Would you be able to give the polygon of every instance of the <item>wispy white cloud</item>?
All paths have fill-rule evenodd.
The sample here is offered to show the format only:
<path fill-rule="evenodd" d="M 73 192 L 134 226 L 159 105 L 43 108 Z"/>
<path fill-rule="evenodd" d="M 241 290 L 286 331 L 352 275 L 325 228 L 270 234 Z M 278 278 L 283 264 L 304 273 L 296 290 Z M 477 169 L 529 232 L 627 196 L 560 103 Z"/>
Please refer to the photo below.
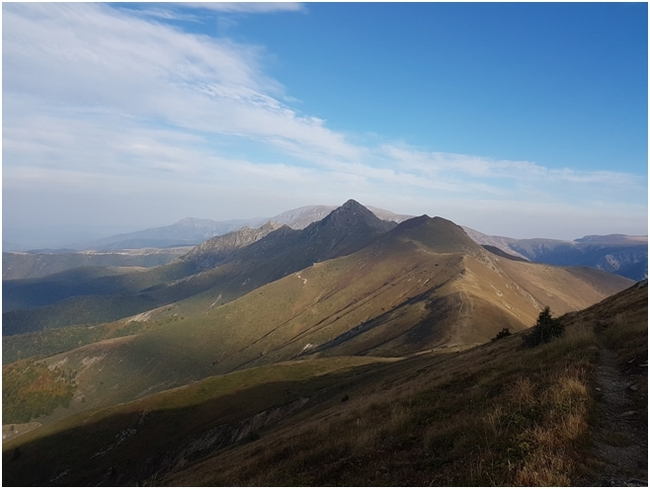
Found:
<path fill-rule="evenodd" d="M 580 171 L 568 168 L 552 169 L 527 161 L 518 161 L 500 160 L 470 155 L 435 152 L 428 152 L 414 149 L 404 146 L 382 145 L 382 151 L 401 165 L 406 171 L 413 171 L 432 176 L 438 176 L 443 173 L 463 175 L 468 178 L 495 179 L 507 179 L 521 181 L 537 181 L 560 182 L 582 184 L 600 184 L 625 188 L 638 187 L 642 184 L 638 177 L 629 173 L 597 170 L 591 171 Z"/>
<path fill-rule="evenodd" d="M 76 107 L 122 111 L 130 117 L 161 120 L 170 125 L 190 130 L 260 139 L 292 141 L 304 148 L 336 158 L 353 159 L 358 158 L 359 150 L 345 140 L 344 136 L 327 129 L 322 120 L 299 114 L 278 100 L 284 92 L 282 85 L 262 74 L 258 61 L 262 51 L 258 48 L 181 32 L 167 26 L 150 23 L 104 6 L 83 4 L 67 5 L 42 5 L 22 4 L 5 7 L 3 39 L 5 68 L 4 93 L 10 96 L 27 94 L 50 106 L 61 106 L 67 110 Z"/>
<path fill-rule="evenodd" d="M 343 202 L 352 196 L 366 203 L 409 213 L 448 213 L 449 218 L 481 199 L 482 209 L 493 209 L 494 217 L 502 210 L 494 202 L 525 202 L 516 209 L 538 208 L 544 202 L 587 209 L 590 196 L 610 197 L 612 202 L 638 199 L 647 189 L 647 182 L 627 173 L 548 168 L 530 161 L 497 160 L 479 156 L 426 151 L 398 143 L 359 144 L 318 117 L 295 110 L 284 86 L 263 71 L 264 48 L 182 31 L 131 10 L 99 4 L 3 4 L 3 187 L 9 190 L 5 217 L 18 216 L 12 203 L 31 186 L 33 195 L 41 195 L 41 206 L 52 212 L 65 205 L 65 195 L 83 195 L 88 209 L 101 213 L 114 192 L 123 206 L 127 194 L 134 204 L 146 196 L 151 210 L 141 214 L 147 220 L 157 211 L 164 222 L 198 213 L 191 208 L 214 208 L 200 217 L 231 218 L 236 205 L 239 217 L 286 210 L 284 206 Z M 301 4 L 201 4 L 180 13 L 190 16 L 198 9 L 226 12 L 264 13 L 302 10 Z"/>
<path fill-rule="evenodd" d="M 305 7 L 302 3 L 292 2 L 189 2 L 180 4 L 185 8 L 197 8 L 211 10 L 219 12 L 238 13 L 260 13 L 304 11 Z"/>
<path fill-rule="evenodd" d="M 204 22 L 206 15 L 212 14 L 218 16 L 217 21 L 222 27 L 238 25 L 232 14 L 238 16 L 244 14 L 262 14 L 290 12 L 306 12 L 304 4 L 293 2 L 245 2 L 241 3 L 233 2 L 188 2 L 180 3 L 168 2 L 163 3 L 139 5 L 137 9 L 127 4 L 117 5 L 116 8 L 127 8 L 130 14 L 136 17 L 157 19 L 168 21 Z"/>

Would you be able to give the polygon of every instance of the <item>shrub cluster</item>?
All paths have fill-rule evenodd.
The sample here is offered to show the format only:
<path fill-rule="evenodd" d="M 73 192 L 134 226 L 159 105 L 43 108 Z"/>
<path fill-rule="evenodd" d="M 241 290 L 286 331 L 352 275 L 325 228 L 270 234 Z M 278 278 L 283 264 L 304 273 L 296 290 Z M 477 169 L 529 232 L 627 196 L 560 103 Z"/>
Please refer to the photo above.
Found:
<path fill-rule="evenodd" d="M 540 313 L 535 325 L 532 329 L 530 333 L 525 336 L 525 344 L 531 348 L 540 344 L 549 342 L 554 338 L 561 337 L 564 332 L 564 326 L 558 319 L 553 318 L 549 307 L 548 306 Z"/>
<path fill-rule="evenodd" d="M 49 415 L 59 406 L 69 407 L 76 386 L 74 380 L 75 372 L 62 370 L 55 368 L 51 370 L 45 365 L 30 361 L 23 361 L 2 367 L 2 415 L 4 423 L 25 423 L 41 415 Z"/>
<path fill-rule="evenodd" d="M 496 336 L 491 340 L 493 341 L 498 340 L 500 339 L 511 335 L 509 328 L 504 328 L 499 332 L 498 332 Z"/>

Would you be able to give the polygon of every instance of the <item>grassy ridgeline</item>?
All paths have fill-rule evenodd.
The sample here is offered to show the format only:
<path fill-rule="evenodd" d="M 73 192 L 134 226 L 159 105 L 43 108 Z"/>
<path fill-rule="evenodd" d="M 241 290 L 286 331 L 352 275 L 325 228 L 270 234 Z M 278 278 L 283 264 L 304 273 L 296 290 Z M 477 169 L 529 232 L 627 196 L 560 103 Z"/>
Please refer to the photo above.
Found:
<path fill-rule="evenodd" d="M 373 485 L 456 485 L 578 485 L 600 469 L 589 448 L 595 427 L 599 425 L 594 376 L 603 342 L 624 362 L 629 355 L 647 358 L 647 288 L 626 291 L 583 312 L 564 316 L 565 336 L 534 348 L 525 348 L 521 332 L 460 353 L 431 352 L 390 361 L 367 358 L 323 358 L 258 367 L 208 379 L 108 409 L 81 413 L 52 426 L 46 426 L 3 444 L 3 482 L 9 485 L 131 485 L 141 482 L 182 486 L 283 485 Z M 638 407 L 647 410 L 647 386 L 638 391 Z M 647 384 L 647 365 L 637 382 Z"/>
<path fill-rule="evenodd" d="M 561 318 L 566 330 L 563 337 L 534 348 L 522 348 L 522 334 L 514 335 L 442 360 L 429 357 L 427 365 L 395 364 L 379 383 L 350 393 L 350 401 L 332 408 L 295 425 L 283 427 L 253 443 L 216 456 L 169 477 L 165 482 L 171 485 L 412 485 L 457 486 L 480 485 L 581 485 L 586 480 L 599 480 L 602 463 L 590 447 L 602 415 L 596 407 L 595 373 L 602 347 L 613 351 L 627 380 L 640 387 L 630 394 L 632 406 L 647 417 L 647 362 L 647 294 L 647 285 L 640 284 L 582 312 L 568 314 Z M 643 433 L 643 418 L 638 428 Z"/>

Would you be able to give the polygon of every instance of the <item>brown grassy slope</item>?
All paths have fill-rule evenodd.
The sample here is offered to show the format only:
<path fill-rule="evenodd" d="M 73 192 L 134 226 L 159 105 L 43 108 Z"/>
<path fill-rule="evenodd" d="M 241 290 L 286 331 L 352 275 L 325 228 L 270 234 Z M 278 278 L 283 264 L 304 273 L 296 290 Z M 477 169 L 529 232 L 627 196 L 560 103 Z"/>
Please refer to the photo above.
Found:
<path fill-rule="evenodd" d="M 82 486 L 126 484 L 132 485 L 162 470 L 166 472 L 219 446 L 237 442 L 295 412 L 316 406 L 339 393 L 342 386 L 375 374 L 394 361 L 368 358 L 339 358 L 324 360 L 309 360 L 269 366 L 206 379 L 197 383 L 150 396 L 132 403 L 102 410 L 88 411 L 53 425 L 40 428 L 17 439 L 3 443 L 3 484 L 12 486 L 61 484 Z M 16 448 L 21 455 L 15 458 Z"/>
<path fill-rule="evenodd" d="M 535 349 L 523 349 L 520 334 L 455 354 L 428 353 L 381 365 L 370 359 L 322 359 L 249 369 L 148 397 L 123 406 L 86 414 L 34 432 L 3 446 L 3 483 L 10 485 L 110 485 L 133 484 L 151 475 L 149 483 L 186 486 L 213 485 L 573 485 L 584 480 L 585 470 L 598 471 L 598 465 L 584 466 L 590 455 L 594 405 L 593 376 L 598 360 L 598 337 L 592 333 L 595 323 L 587 314 L 578 321 L 568 316 L 566 337 Z M 626 298 L 630 290 L 595 308 L 598 317 L 625 313 L 630 321 L 620 326 L 621 336 L 647 329 L 647 286 L 631 301 Z"/>
<path fill-rule="evenodd" d="M 526 291 L 535 280 L 547 280 L 555 298 L 551 305 L 562 312 L 604 296 L 566 270 L 515 262 L 491 255 L 470 240 L 459 227 L 443 219 L 424 216 L 404 223 L 371 245 L 352 255 L 320 263 L 260 288 L 235 301 L 193 317 L 167 324 L 127 340 L 98 343 L 47 359 L 49 365 L 65 364 L 67 368 L 78 372 L 76 380 L 78 390 L 70 407 L 72 411 L 124 402 L 155 392 L 185 384 L 208 376 L 312 355 L 321 356 L 363 355 L 399 356 L 434 347 L 478 344 L 487 341 L 505 326 L 516 332 L 533 323 L 540 308 L 548 303 Z M 618 277 L 602 275 L 595 283 L 613 280 L 612 288 L 627 281 Z M 521 284 L 510 278 L 516 271 L 521 275 Z M 536 277 L 539 270 L 545 272 L 542 278 Z"/>
<path fill-rule="evenodd" d="M 586 469 L 582 485 L 639 485 L 639 481 L 647 481 L 648 399 L 648 344 L 648 304 L 646 280 L 621 293 L 617 294 L 586 310 L 568 315 L 566 320 L 572 324 L 588 324 L 594 327 L 599 348 L 598 366 L 593 383 L 597 403 L 593 415 L 595 431 L 588 455 L 585 460 Z"/>
<path fill-rule="evenodd" d="M 519 334 L 444 359 L 430 357 L 428 365 L 398 363 L 377 384 L 360 386 L 349 391 L 350 401 L 261 434 L 260 440 L 228 451 L 223 451 L 162 480 L 168 485 L 438 485 L 574 485 L 598 478 L 603 466 L 594 459 L 593 438 L 599 424 L 593 381 L 598 361 L 599 325 L 603 318 L 625 314 L 628 321 L 617 326 L 620 336 L 632 338 L 647 352 L 647 287 L 629 290 L 578 315 L 564 316 L 567 331 L 564 338 L 534 349 L 523 349 Z M 625 355 L 626 347 L 620 347 L 610 344 L 621 355 Z M 647 416 L 647 397 L 639 409 Z"/>
<path fill-rule="evenodd" d="M 411 253 L 399 257 L 395 256 L 382 267 L 372 267 L 351 259 L 336 260 L 320 264 L 261 288 L 246 296 L 195 318 L 187 318 L 159 328 L 156 332 L 146 333 L 123 342 L 103 342 L 53 357 L 46 362 L 52 365 L 65 361 L 66 367 L 77 371 L 78 399 L 82 393 L 87 402 L 78 408 L 107 405 L 193 381 L 200 378 L 258 364 L 265 364 L 297 357 L 309 343 L 319 344 L 379 315 L 390 313 L 411 296 L 452 279 L 456 273 L 453 268 L 442 267 L 435 282 L 423 286 L 425 269 L 404 275 L 405 267 L 413 266 Z M 398 310 L 388 323 L 399 325 L 407 319 Z M 410 323 L 418 322 L 420 315 L 414 313 Z M 449 257 L 450 261 L 460 262 L 458 257 Z"/>

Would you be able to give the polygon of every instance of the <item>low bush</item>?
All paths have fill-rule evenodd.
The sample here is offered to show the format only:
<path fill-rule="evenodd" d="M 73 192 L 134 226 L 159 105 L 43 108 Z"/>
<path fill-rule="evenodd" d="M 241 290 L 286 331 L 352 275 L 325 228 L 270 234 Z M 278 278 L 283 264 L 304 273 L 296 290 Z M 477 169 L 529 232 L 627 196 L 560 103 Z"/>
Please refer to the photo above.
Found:
<path fill-rule="evenodd" d="M 511 335 L 509 328 L 503 328 L 495 337 L 492 341 L 498 340 L 500 339 Z"/>
<path fill-rule="evenodd" d="M 564 325 L 557 319 L 553 317 L 549 308 L 547 305 L 539 315 L 536 323 L 529 334 L 525 335 L 525 344 L 530 347 L 534 347 L 541 344 L 550 342 L 552 339 L 560 337 L 564 334 Z"/>

